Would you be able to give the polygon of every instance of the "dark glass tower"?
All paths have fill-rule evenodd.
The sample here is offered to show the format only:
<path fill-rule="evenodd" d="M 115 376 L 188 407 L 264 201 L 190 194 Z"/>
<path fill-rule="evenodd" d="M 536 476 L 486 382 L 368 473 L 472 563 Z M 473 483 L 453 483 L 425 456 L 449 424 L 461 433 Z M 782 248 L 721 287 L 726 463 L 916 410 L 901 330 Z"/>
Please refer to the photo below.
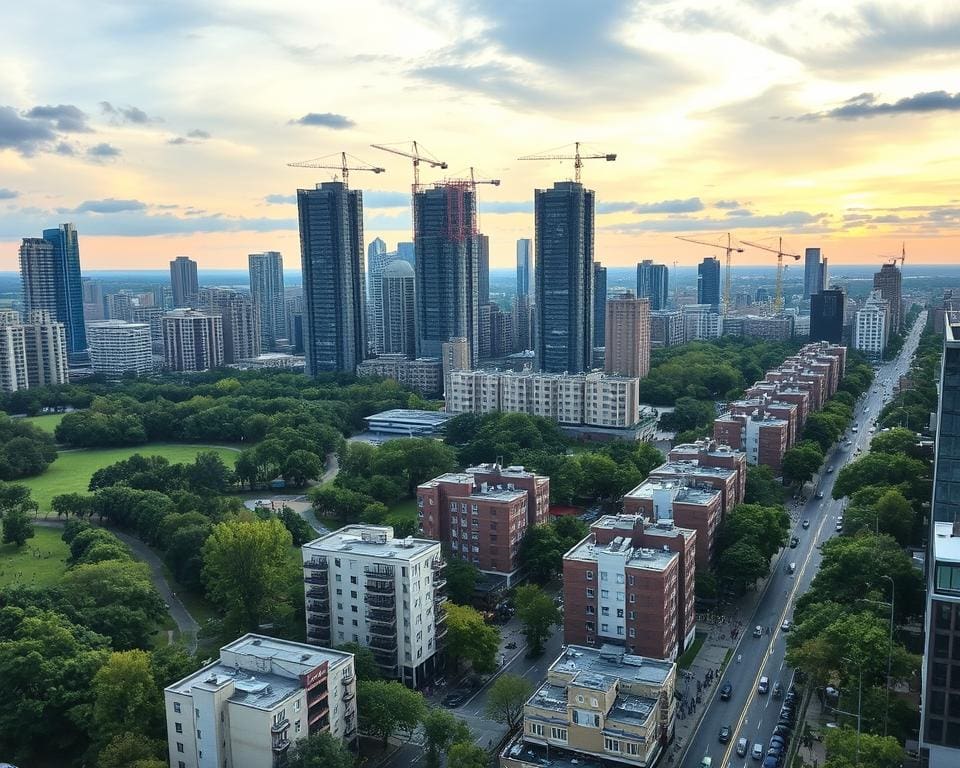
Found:
<path fill-rule="evenodd" d="M 517 239 L 516 246 L 517 255 L 516 268 L 517 281 L 516 288 L 516 293 L 518 297 L 528 298 L 530 295 L 532 255 L 532 241 L 528 238 Z"/>
<path fill-rule="evenodd" d="M 83 293 L 81 277 L 78 237 L 74 224 L 66 223 L 56 228 L 43 230 L 43 239 L 52 245 L 53 253 L 53 269 L 52 280 L 54 288 L 56 309 L 55 318 L 64 324 L 65 328 L 68 356 L 73 357 L 83 354 L 87 348 L 83 309 Z M 25 283 L 26 302 L 28 311 L 32 308 L 29 294 L 29 286 Z"/>
<path fill-rule="evenodd" d="M 477 237 L 479 238 L 478 281 L 478 305 L 482 306 L 490 303 L 489 278 L 489 237 L 480 233 Z"/>
<path fill-rule="evenodd" d="M 719 259 L 712 257 L 706 257 L 698 266 L 698 304 L 710 304 L 715 310 L 719 308 L 721 285 L 720 276 L 721 272 Z"/>
<path fill-rule="evenodd" d="M 314 375 L 327 371 L 355 372 L 357 364 L 363 360 L 366 348 L 365 329 L 365 274 L 364 265 L 362 192 L 349 190 L 343 182 L 323 182 L 314 189 L 301 189 L 297 191 L 304 295 L 304 340 L 307 374 Z"/>
<path fill-rule="evenodd" d="M 654 263 L 650 260 L 645 260 L 637 265 L 637 298 L 649 298 L 651 310 L 659 310 L 666 309 L 669 295 L 668 274 L 668 269 L 666 265 Z"/>
<path fill-rule="evenodd" d="M 607 269 L 598 262 L 594 262 L 593 275 L 594 280 L 593 291 L 593 312 L 594 334 L 593 347 L 601 347 L 605 345 L 605 327 L 607 296 Z"/>
<path fill-rule="evenodd" d="M 578 182 L 555 182 L 552 189 L 535 190 L 535 257 L 536 351 L 541 371 L 579 373 L 591 369 L 594 337 L 593 288 L 594 219 L 595 193 Z"/>
<path fill-rule="evenodd" d="M 826 341 L 839 344 L 842 338 L 845 301 L 845 295 L 842 290 L 834 289 L 812 294 L 810 298 L 811 305 L 810 312 L 810 341 Z"/>
<path fill-rule="evenodd" d="M 197 262 L 185 256 L 179 256 L 170 263 L 171 283 L 174 308 L 198 307 L 199 291 L 197 268 Z"/>

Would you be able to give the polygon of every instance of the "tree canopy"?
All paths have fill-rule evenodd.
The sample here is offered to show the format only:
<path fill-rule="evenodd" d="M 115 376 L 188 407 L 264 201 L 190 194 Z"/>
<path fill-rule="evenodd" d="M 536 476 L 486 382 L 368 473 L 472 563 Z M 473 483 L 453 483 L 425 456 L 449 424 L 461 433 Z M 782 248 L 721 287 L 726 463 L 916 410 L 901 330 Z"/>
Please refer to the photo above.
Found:
<path fill-rule="evenodd" d="M 448 631 L 447 644 L 449 656 L 456 663 L 468 661 L 476 673 L 489 673 L 496 669 L 500 635 L 496 627 L 485 624 L 482 614 L 470 607 L 447 604 L 446 609 Z"/>

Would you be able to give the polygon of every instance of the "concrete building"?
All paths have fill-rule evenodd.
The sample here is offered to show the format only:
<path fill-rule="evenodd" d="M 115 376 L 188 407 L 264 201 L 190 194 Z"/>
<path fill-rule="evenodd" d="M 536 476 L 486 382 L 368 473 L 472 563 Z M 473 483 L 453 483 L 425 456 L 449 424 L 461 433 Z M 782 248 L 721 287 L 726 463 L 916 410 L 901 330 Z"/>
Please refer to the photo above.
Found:
<path fill-rule="evenodd" d="M 782 400 L 775 394 L 763 394 L 756 397 L 745 397 L 727 404 L 728 412 L 734 415 L 750 416 L 760 414 L 781 419 L 787 422 L 787 449 L 793 446 L 798 438 L 801 427 L 800 418 L 800 406 L 793 402 Z"/>
<path fill-rule="evenodd" d="M 682 307 L 684 335 L 684 342 L 688 343 L 692 341 L 717 339 L 722 335 L 724 328 L 724 319 L 711 304 L 700 303 L 691 305 L 686 305 Z"/>
<path fill-rule="evenodd" d="M 594 343 L 594 270 L 593 266 L 595 193 L 576 182 L 556 182 L 552 189 L 535 190 L 535 224 L 536 272 L 535 276 L 536 352 L 540 369 L 545 372 L 578 374 L 591 369 Z"/>
<path fill-rule="evenodd" d="M 259 356 L 263 350 L 261 344 L 262 336 L 259 306 L 250 296 L 231 289 L 217 288 L 202 288 L 200 292 L 199 305 L 202 310 L 221 317 L 224 349 L 224 363 L 231 364 L 243 359 L 249 359 Z"/>
<path fill-rule="evenodd" d="M 470 354 L 470 341 L 464 337 L 454 337 L 441 345 L 441 359 L 444 385 L 443 389 L 444 397 L 449 397 L 451 390 L 451 378 L 450 374 L 454 371 L 468 370 L 472 369 Z"/>
<path fill-rule="evenodd" d="M 513 298 L 513 307 L 514 348 L 518 351 L 532 350 L 535 345 L 535 313 L 534 308 L 529 297 L 518 297 Z"/>
<path fill-rule="evenodd" d="M 144 323 L 149 325 L 153 350 L 161 354 L 163 350 L 163 341 L 162 318 L 165 312 L 161 307 L 154 305 L 142 307 L 135 307 L 132 311 L 132 322 L 137 323 Z"/>
<path fill-rule="evenodd" d="M 376 332 L 382 352 L 388 354 L 402 354 L 411 359 L 416 356 L 416 308 L 415 275 L 413 267 L 405 261 L 395 260 L 383 267 L 381 274 L 381 288 L 379 294 L 380 306 L 377 312 L 378 321 L 383 325 Z"/>
<path fill-rule="evenodd" d="M 22 327 L 26 358 L 26 365 L 28 388 L 32 387 L 64 384 L 68 382 L 68 360 L 69 350 L 67 345 L 65 324 L 55 320 L 49 312 L 42 310 L 34 310 L 28 313 Z"/>
<path fill-rule="evenodd" d="M 510 587 L 520 567 L 517 559 L 521 540 L 529 528 L 547 522 L 549 506 L 549 478 L 526 471 L 522 466 L 502 467 L 498 464 L 485 464 L 460 472 L 446 473 L 417 487 L 417 506 L 421 529 L 424 535 L 447 546 L 452 556 L 473 564 L 481 571 L 505 578 Z"/>
<path fill-rule="evenodd" d="M 15 311 L 4 310 L 0 312 L 0 392 L 14 392 L 29 387 L 27 367 L 27 358 L 23 326 L 19 313 Z"/>
<path fill-rule="evenodd" d="M 606 303 L 605 373 L 644 379 L 649 374 L 651 349 L 650 334 L 650 300 L 646 298 L 636 298 L 628 291 L 625 295 L 611 299 Z"/>
<path fill-rule="evenodd" d="M 532 277 L 533 253 L 531 238 L 521 238 L 516 241 L 516 268 L 517 272 L 516 295 L 519 298 L 531 298 L 533 293 L 532 289 L 534 284 Z"/>
<path fill-rule="evenodd" d="M 445 423 L 454 416 L 443 411 L 429 411 L 410 409 L 392 409 L 364 417 L 368 430 L 373 433 L 384 436 L 393 437 L 434 437 L 440 434 Z"/>
<path fill-rule="evenodd" d="M 489 275 L 490 271 L 489 262 L 489 236 L 482 234 L 478 234 L 478 263 L 477 268 L 478 284 L 478 306 L 482 306 L 490 303 Z"/>
<path fill-rule="evenodd" d="M 673 738 L 678 704 L 675 696 L 676 668 L 675 663 L 627 654 L 617 646 L 604 646 L 599 649 L 570 645 L 547 671 L 547 679 L 524 705 L 522 731 L 507 744 L 500 756 L 500 768 L 540 768 L 547 763 L 556 768 L 574 768 L 585 765 L 625 765 L 637 768 L 652 768 Z"/>
<path fill-rule="evenodd" d="M 774 316 L 764 316 L 748 315 L 742 318 L 742 330 L 740 335 L 747 338 L 758 338 L 773 341 L 788 341 L 794 336 L 794 317 L 782 314 Z M 723 319 L 723 333 L 728 336 L 728 325 L 730 321 L 730 317 Z"/>
<path fill-rule="evenodd" d="M 265 352 L 274 351 L 277 346 L 277 339 L 288 339 L 284 288 L 283 261 L 281 253 L 273 251 L 248 254 L 248 266 L 251 296 L 259 322 L 260 349 Z"/>
<path fill-rule="evenodd" d="M 903 322 L 902 273 L 895 263 L 885 263 L 878 272 L 873 275 L 873 288 L 880 292 L 881 298 L 887 301 L 890 312 L 890 333 L 899 335 L 903 330 Z"/>
<path fill-rule="evenodd" d="M 132 294 L 122 291 L 118 293 L 108 294 L 105 299 L 107 319 L 128 322 L 133 322 L 133 308 L 137 306 L 135 298 Z"/>
<path fill-rule="evenodd" d="M 743 501 L 745 490 L 745 469 L 741 472 L 739 468 L 724 466 L 708 463 L 711 458 L 702 456 L 697 459 L 667 457 L 668 461 L 651 471 L 648 476 L 648 481 L 676 481 L 683 487 L 708 491 L 713 490 L 719 491 L 721 495 L 721 505 L 720 514 L 722 520 L 735 506 Z M 706 550 L 710 550 L 709 542 Z"/>
<path fill-rule="evenodd" d="M 626 514 L 602 517 L 591 526 L 591 533 L 565 554 L 563 566 L 564 618 L 564 642 L 569 645 L 597 646 L 608 643 L 624 646 L 628 653 L 673 660 L 686 649 L 695 637 L 694 603 L 695 553 L 698 533 L 692 529 L 676 527 L 668 518 L 653 524 L 638 514 Z"/>
<path fill-rule="evenodd" d="M 252 358 L 243 358 L 228 367 L 240 370 L 274 370 L 281 369 L 293 372 L 303 373 L 305 369 L 305 357 L 277 352 L 267 352 Z"/>
<path fill-rule="evenodd" d="M 606 307 L 608 299 L 607 284 L 607 269 L 599 262 L 594 261 L 593 273 L 593 347 L 604 347 L 606 336 L 605 326 L 606 318 Z"/>
<path fill-rule="evenodd" d="M 357 727 L 355 658 L 350 653 L 249 633 L 220 649 L 219 659 L 164 689 L 164 711 L 171 768 L 260 768 L 283 765 L 292 745 L 316 733 L 326 733 L 348 744 L 356 740 Z"/>
<path fill-rule="evenodd" d="M 224 361 L 224 348 L 222 318 L 218 315 L 209 315 L 199 311 L 190 309 L 176 309 L 164 315 L 162 320 L 165 364 L 172 371 L 203 371 L 221 366 Z"/>
<path fill-rule="evenodd" d="M 363 241 L 363 212 L 362 191 L 349 189 L 342 181 L 318 183 L 315 189 L 301 189 L 297 190 L 304 300 L 304 346 L 309 376 L 331 371 L 353 372 L 367 354 L 366 330 L 366 298 Z"/>
<path fill-rule="evenodd" d="M 169 263 L 174 308 L 196 308 L 199 297 L 199 287 L 197 271 L 197 263 L 193 260 L 186 256 L 179 256 Z"/>
<path fill-rule="evenodd" d="M 706 257 L 698 266 L 697 291 L 697 305 L 709 305 L 714 312 L 718 311 L 721 300 L 721 272 L 720 261 L 714 257 Z"/>
<path fill-rule="evenodd" d="M 831 289 L 812 294 L 810 298 L 810 341 L 825 341 L 838 344 L 842 341 L 846 295 L 842 289 Z"/>
<path fill-rule="evenodd" d="M 679 345 L 684 343 L 684 314 L 679 310 L 659 310 L 650 312 L 650 326 L 651 348 L 660 348 Z"/>
<path fill-rule="evenodd" d="M 142 323 L 133 323 L 115 320 L 90 323 L 87 327 L 87 336 L 90 349 L 90 361 L 94 371 L 110 378 L 119 378 L 129 374 L 140 376 L 153 372 L 153 358 L 151 330 L 149 325 Z"/>
<path fill-rule="evenodd" d="M 396 251 L 391 252 L 387 251 L 386 244 L 381 238 L 377 237 L 367 246 L 367 322 L 367 339 L 371 352 L 375 355 L 383 352 L 383 335 L 384 327 L 383 316 L 382 279 L 384 270 L 386 266 L 397 259 Z"/>
<path fill-rule="evenodd" d="M 439 542 L 414 538 L 396 539 L 391 526 L 350 525 L 302 546 L 308 642 L 326 646 L 354 642 L 371 649 L 383 676 L 389 679 L 398 679 L 417 689 L 432 680 L 442 669 L 441 649 L 446 632 L 445 620 L 444 563 Z"/>
<path fill-rule="evenodd" d="M 650 260 L 643 260 L 637 267 L 637 297 L 642 298 L 648 298 L 650 302 L 651 311 L 661 311 L 666 309 L 669 301 L 669 272 L 666 265 L 654 263 Z"/>
<path fill-rule="evenodd" d="M 853 337 L 853 347 L 872 359 L 881 359 L 886 349 L 890 331 L 890 310 L 888 302 L 882 298 L 879 290 L 873 290 L 861 308 L 856 312 Z"/>
<path fill-rule="evenodd" d="M 441 394 L 443 382 L 441 360 L 437 358 L 419 358 L 411 360 L 402 354 L 382 354 L 364 361 L 357 366 L 357 376 L 376 376 L 392 379 L 413 389 L 423 395 L 433 397 Z M 397 262 L 408 266 L 407 262 Z"/>

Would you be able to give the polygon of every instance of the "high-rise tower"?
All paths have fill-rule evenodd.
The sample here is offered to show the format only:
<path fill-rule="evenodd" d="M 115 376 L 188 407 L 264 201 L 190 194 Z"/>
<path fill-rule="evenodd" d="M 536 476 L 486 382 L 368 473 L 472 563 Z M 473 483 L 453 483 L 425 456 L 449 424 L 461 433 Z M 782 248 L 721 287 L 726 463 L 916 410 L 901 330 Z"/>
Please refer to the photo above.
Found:
<path fill-rule="evenodd" d="M 521 238 L 516 241 L 516 252 L 517 256 L 516 261 L 516 295 L 519 297 L 529 297 L 531 293 L 532 240 L 528 238 Z"/>
<path fill-rule="evenodd" d="M 669 295 L 669 275 L 667 266 L 662 264 L 656 264 L 649 260 L 643 260 L 637 267 L 637 297 L 642 298 L 648 298 L 650 302 L 650 309 L 656 311 L 666 309 Z"/>
<path fill-rule="evenodd" d="M 720 261 L 714 257 L 706 257 L 698 266 L 698 279 L 697 286 L 698 304 L 709 304 L 715 311 L 719 308 L 721 295 L 721 272 Z"/>
<path fill-rule="evenodd" d="M 879 272 L 875 273 L 873 279 L 874 289 L 879 290 L 882 298 L 888 301 L 891 315 L 890 332 L 899 334 L 903 329 L 902 274 L 895 264 L 886 263 L 882 266 Z"/>
<path fill-rule="evenodd" d="M 535 190 L 535 241 L 536 263 L 535 281 L 536 309 L 536 352 L 541 371 L 580 373 L 591 368 L 594 337 L 593 292 L 594 212 L 595 193 L 577 182 L 555 182 L 552 189 Z"/>
<path fill-rule="evenodd" d="M 260 347 L 263 351 L 275 350 L 277 339 L 287 338 L 283 267 L 282 255 L 278 252 L 269 251 L 261 253 L 249 254 L 248 261 L 251 295 L 259 316 Z"/>
<path fill-rule="evenodd" d="M 397 258 L 397 252 L 387 252 L 386 243 L 378 237 L 369 243 L 367 250 L 367 340 L 374 355 L 383 352 L 384 340 L 383 335 L 384 331 L 382 290 L 382 277 L 385 267 L 392 261 Z"/>
<path fill-rule="evenodd" d="M 357 364 L 363 360 L 366 352 L 362 192 L 348 189 L 342 181 L 319 183 L 315 189 L 301 189 L 297 191 L 304 295 L 304 339 L 307 374 L 314 375 L 326 371 L 355 371 Z"/>
<path fill-rule="evenodd" d="M 381 278 L 381 286 L 382 308 L 381 315 L 383 344 L 382 353 L 402 354 L 411 359 L 416 356 L 416 334 L 415 315 L 416 311 L 415 276 L 414 268 L 407 262 L 402 260 L 395 260 L 384 268 Z"/>
<path fill-rule="evenodd" d="M 821 249 L 812 247 L 805 249 L 804 268 L 804 299 L 809 300 L 810 296 L 823 290 L 826 286 L 826 266 L 821 263 Z"/>
<path fill-rule="evenodd" d="M 593 342 L 593 347 L 602 347 L 605 343 L 605 321 L 607 298 L 607 269 L 599 262 L 594 262 L 593 269 L 593 321 L 594 325 Z"/>
<path fill-rule="evenodd" d="M 605 344 L 605 373 L 625 376 L 643 378 L 649 373 L 651 348 L 650 323 L 650 301 L 646 298 L 636 298 L 628 291 L 625 295 L 609 300 L 606 305 Z"/>
<path fill-rule="evenodd" d="M 170 269 L 174 308 L 196 307 L 199 297 L 199 289 L 197 273 L 197 263 L 188 257 L 179 255 L 175 260 L 170 262 Z"/>
<path fill-rule="evenodd" d="M 489 236 L 482 234 L 478 234 L 479 243 L 478 260 L 478 306 L 483 306 L 490 303 L 489 276 Z"/>

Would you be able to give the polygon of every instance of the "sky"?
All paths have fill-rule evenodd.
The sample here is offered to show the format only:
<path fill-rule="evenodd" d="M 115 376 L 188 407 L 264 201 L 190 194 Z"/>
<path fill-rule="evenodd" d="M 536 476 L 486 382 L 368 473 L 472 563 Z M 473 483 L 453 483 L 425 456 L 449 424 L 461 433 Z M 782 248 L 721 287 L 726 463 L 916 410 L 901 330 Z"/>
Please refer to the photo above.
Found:
<path fill-rule="evenodd" d="M 334 178 L 337 171 L 288 167 L 286 163 L 320 157 L 334 165 L 343 151 L 386 172 L 352 172 L 349 184 L 365 191 L 365 240 L 410 241 L 411 162 L 370 147 L 374 142 L 408 148 L 413 139 L 449 169 L 421 168 L 424 184 L 475 173 L 502 184 L 478 186 L 481 230 L 490 236 L 492 267 L 513 265 L 516 238 L 533 236 L 533 190 L 573 176 L 571 161 L 517 159 L 531 154 L 569 155 L 576 140 L 590 153 L 617 153 L 617 161 L 584 160 L 583 181 L 597 193 L 596 258 L 609 266 L 628 266 L 644 258 L 690 265 L 720 250 L 677 240 L 679 235 L 717 244 L 731 231 L 734 238 L 797 252 L 818 245 L 833 264 L 879 264 L 906 244 L 906 265 L 960 262 L 960 2 L 729 0 L 725 2 L 584 0 L 163 0 L 34 0 L 3 6 L 0 17 L 0 270 L 16 270 L 19 239 L 68 220 L 78 225 L 84 269 L 161 268 L 177 255 L 191 255 L 204 268 L 243 268 L 248 252 L 281 250 L 288 268 L 300 263 L 294 190 Z M 773 263 L 775 255 L 746 245 L 734 264 Z"/>

